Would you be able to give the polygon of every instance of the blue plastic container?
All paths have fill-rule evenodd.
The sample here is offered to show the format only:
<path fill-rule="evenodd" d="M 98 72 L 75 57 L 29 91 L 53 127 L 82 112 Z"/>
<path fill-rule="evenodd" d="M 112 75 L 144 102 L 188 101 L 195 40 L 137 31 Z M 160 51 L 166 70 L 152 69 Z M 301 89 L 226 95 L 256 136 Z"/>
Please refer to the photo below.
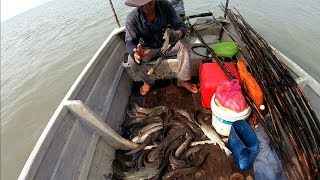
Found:
<path fill-rule="evenodd" d="M 228 143 L 228 145 L 231 151 L 240 170 L 244 171 L 250 168 L 259 152 L 259 142 L 254 132 L 249 125 L 245 120 L 238 120 L 240 121 L 233 122 L 230 133 Z"/>

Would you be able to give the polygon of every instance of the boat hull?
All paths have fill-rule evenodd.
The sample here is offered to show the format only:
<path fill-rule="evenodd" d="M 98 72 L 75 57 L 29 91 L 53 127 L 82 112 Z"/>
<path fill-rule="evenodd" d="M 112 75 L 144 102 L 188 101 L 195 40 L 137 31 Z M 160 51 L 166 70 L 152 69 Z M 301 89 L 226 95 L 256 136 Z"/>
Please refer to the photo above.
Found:
<path fill-rule="evenodd" d="M 91 110 L 86 113 L 90 116 L 95 117 L 98 123 L 105 123 L 113 131 L 121 134 L 120 126 L 124 120 L 125 112 L 134 83 L 141 80 L 130 69 L 126 63 L 127 55 L 125 52 L 124 31 L 124 27 L 115 29 L 99 49 L 77 79 L 53 115 L 34 148 L 25 165 L 18 179 L 105 179 L 103 175 L 112 174 L 112 162 L 115 156 L 115 151 L 119 148 L 118 144 L 109 139 L 108 132 L 101 127 L 93 126 L 87 123 L 90 119 L 79 115 L 79 113 L 70 108 L 70 104 L 75 101 L 81 102 Z M 283 54 L 274 48 L 276 54 L 282 62 L 286 65 L 303 89 L 310 101 L 316 105 L 319 101 L 320 85 L 315 80 Z M 175 78 L 177 70 L 177 60 L 173 58 L 164 61 L 159 67 L 157 74 L 157 79 L 164 79 Z M 217 42 L 217 33 L 221 31 L 219 25 L 215 24 L 210 29 L 206 28 L 200 31 L 207 43 L 212 44 Z M 191 63 L 192 65 L 192 76 L 198 76 L 199 64 L 204 58 L 192 53 Z M 193 45 L 197 45 L 201 43 L 194 35 L 190 38 Z M 226 28 L 232 33 L 236 34 L 235 28 L 227 25 Z M 232 41 L 225 33 L 222 37 L 222 41 Z M 319 106 L 314 106 L 318 117 L 320 111 Z M 244 44 L 237 42 L 241 46 Z"/>

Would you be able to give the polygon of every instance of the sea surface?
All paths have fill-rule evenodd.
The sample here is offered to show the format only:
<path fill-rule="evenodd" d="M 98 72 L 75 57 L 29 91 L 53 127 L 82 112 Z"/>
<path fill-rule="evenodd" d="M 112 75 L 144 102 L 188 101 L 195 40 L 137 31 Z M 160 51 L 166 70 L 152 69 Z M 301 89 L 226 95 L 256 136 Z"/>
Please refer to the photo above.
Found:
<path fill-rule="evenodd" d="M 6 180 L 17 178 L 36 142 L 57 107 L 79 74 L 116 25 L 111 9 L 107 0 L 55 0 L 37 7 L 1 23 L 1 179 Z M 270 43 L 294 61 L 318 81 L 320 81 L 320 0 L 305 1 L 301 0 L 249 0 L 245 1 L 235 0 L 230 0 L 230 6 L 236 7 L 250 24 Z M 188 15 L 211 11 L 217 12 L 219 1 L 207 0 L 196 1 L 192 0 L 185 0 L 185 8 Z M 132 8 L 124 6 L 124 0 L 112 0 L 122 26 L 127 14 Z"/>

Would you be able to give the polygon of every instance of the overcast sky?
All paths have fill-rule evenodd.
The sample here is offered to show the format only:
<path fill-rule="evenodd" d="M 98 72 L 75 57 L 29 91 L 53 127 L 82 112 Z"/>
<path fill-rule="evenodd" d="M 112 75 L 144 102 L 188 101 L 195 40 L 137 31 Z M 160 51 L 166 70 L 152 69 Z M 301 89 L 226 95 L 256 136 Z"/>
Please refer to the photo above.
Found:
<path fill-rule="evenodd" d="M 50 1 L 52 0 L 1 0 L 1 21 L 7 20 L 8 19 L 16 15 L 31 9 L 35 7 Z"/>

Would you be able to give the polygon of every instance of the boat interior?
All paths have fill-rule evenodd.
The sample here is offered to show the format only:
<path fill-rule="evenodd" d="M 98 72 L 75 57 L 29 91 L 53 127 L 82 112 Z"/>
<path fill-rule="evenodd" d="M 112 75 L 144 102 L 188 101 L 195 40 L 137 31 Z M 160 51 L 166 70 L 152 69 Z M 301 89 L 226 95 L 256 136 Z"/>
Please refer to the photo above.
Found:
<path fill-rule="evenodd" d="M 140 96 L 138 91 L 141 81 L 127 65 L 127 56 L 124 39 L 125 31 L 124 27 L 115 29 L 103 44 L 82 72 L 50 120 L 28 160 L 20 176 L 29 179 L 107 179 L 113 172 L 113 162 L 117 149 L 121 149 L 126 144 L 120 139 L 113 139 L 108 132 L 115 132 L 120 135 L 122 134 L 121 125 L 125 119 L 127 104 L 131 101 L 136 101 L 142 106 L 151 108 L 160 105 L 165 105 L 171 108 L 182 108 L 194 112 L 201 107 L 200 98 L 200 93 L 193 94 L 177 86 L 175 76 L 178 69 L 176 57 L 169 57 L 161 63 L 156 72 L 158 85 L 151 89 L 150 93 L 145 96 Z M 203 168 L 207 176 L 218 178 L 227 179 L 235 172 L 240 172 L 235 165 L 233 158 L 226 156 L 219 146 L 211 145 L 199 154 L 199 160 L 206 152 L 210 153 L 209 158 Z M 210 18 L 198 18 L 199 27 L 195 26 L 207 43 L 211 45 L 219 41 L 218 38 L 221 27 Z M 192 66 L 192 82 L 198 83 L 199 64 L 206 59 L 192 52 L 191 60 Z M 301 78 L 301 84 L 305 83 L 306 91 L 310 91 L 306 96 L 320 96 Z M 193 46 L 201 44 L 198 38 L 190 32 L 190 40 Z M 246 178 L 253 173 L 252 169 L 242 173 Z M 228 35 L 224 33 L 221 41 L 231 41 Z M 227 24 L 225 28 L 236 34 L 235 29 Z M 205 53 L 205 48 L 197 48 L 198 53 Z M 295 78 L 300 78 L 299 73 L 292 72 Z M 320 112 L 319 106 L 315 106 L 316 112 Z M 239 52 L 235 57 L 243 57 Z M 279 58 L 284 58 L 279 52 Z"/>

